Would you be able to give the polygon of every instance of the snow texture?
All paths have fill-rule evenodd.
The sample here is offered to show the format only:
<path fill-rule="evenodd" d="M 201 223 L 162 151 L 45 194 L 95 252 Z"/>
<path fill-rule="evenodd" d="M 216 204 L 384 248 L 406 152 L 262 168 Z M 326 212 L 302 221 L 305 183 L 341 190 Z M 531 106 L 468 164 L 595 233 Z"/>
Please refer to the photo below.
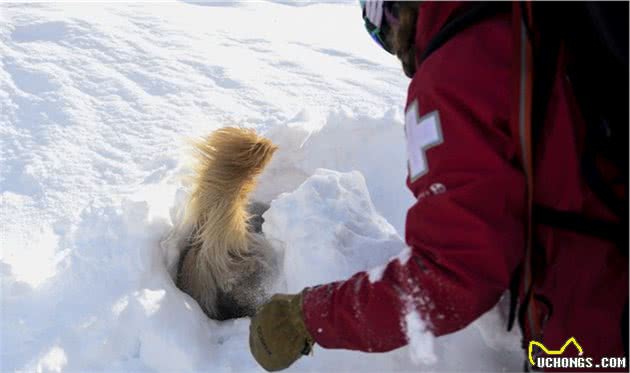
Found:
<path fill-rule="evenodd" d="M 263 230 L 268 238 L 278 247 L 283 248 L 284 270 L 289 292 L 299 292 L 305 287 L 347 278 L 356 273 L 386 262 L 388 258 L 398 253 L 404 248 L 404 244 L 392 226 L 376 212 L 371 202 L 363 176 L 357 171 L 342 173 L 323 169 L 319 169 L 293 192 L 283 194 L 273 201 L 269 210 L 265 213 Z"/>
<path fill-rule="evenodd" d="M 0 274 L 1 284 L 0 371 L 263 371 L 248 353 L 248 318 L 221 322 L 207 319 L 195 301 L 174 286 L 172 272 L 182 236 L 173 236 L 190 191 L 190 141 L 223 125 L 236 125 L 257 129 L 281 146 L 259 184 L 255 198 L 271 203 L 264 229 L 284 253 L 283 291 L 297 291 L 307 285 L 345 278 L 355 271 L 380 266 L 392 255 L 409 256 L 401 240 L 406 210 L 414 201 L 404 185 L 406 166 L 402 111 L 408 83 L 395 59 L 378 49 L 365 33 L 356 3 L 275 2 L 43 3 L 0 3 Z M 313 356 L 301 358 L 289 371 L 496 371 L 521 369 L 522 355 L 518 347 L 518 333 L 504 333 L 504 305 L 500 305 L 464 331 L 436 339 L 423 332 L 418 314 L 407 320 L 411 346 L 380 355 L 316 348 Z M 378 269 L 371 270 L 372 280 L 380 277 Z"/>
<path fill-rule="evenodd" d="M 436 358 L 433 349 L 433 337 L 429 331 L 427 331 L 426 326 L 418 312 L 414 310 L 408 313 L 405 317 L 405 327 L 409 345 L 410 357 L 413 362 L 417 364 L 432 364 L 436 362 Z"/>

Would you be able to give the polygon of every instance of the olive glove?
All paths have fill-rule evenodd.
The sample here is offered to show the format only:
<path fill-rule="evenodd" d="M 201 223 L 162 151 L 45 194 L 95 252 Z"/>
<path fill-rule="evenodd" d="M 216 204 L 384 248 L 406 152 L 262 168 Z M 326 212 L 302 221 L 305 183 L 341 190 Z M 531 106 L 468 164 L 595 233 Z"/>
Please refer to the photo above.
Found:
<path fill-rule="evenodd" d="M 291 295 L 285 294 L 276 294 L 265 304 L 261 307 L 251 321 L 249 340 L 251 353 L 259 364 L 268 371 L 275 371 L 287 368 L 302 355 L 310 354 L 314 341 L 307 330 L 303 320 L 302 307 L 303 293 Z"/>

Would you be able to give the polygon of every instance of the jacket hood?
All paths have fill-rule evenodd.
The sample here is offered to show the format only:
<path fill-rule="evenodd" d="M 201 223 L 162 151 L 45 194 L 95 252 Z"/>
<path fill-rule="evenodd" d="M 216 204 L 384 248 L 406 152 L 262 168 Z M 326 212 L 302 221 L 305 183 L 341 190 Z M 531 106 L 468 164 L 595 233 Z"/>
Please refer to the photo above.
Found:
<path fill-rule="evenodd" d="M 476 2 L 451 1 L 447 2 L 424 1 L 419 4 L 415 38 L 416 50 L 416 62 L 420 56 L 424 51 L 430 42 L 449 21 L 466 11 L 476 4 Z"/>

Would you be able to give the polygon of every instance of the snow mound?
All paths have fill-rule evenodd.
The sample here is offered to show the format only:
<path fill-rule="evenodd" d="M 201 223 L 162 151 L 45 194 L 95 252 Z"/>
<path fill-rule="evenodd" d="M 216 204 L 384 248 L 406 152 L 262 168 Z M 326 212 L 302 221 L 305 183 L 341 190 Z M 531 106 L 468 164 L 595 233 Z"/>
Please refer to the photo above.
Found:
<path fill-rule="evenodd" d="M 413 197 L 405 186 L 406 174 L 406 155 L 402 115 L 399 110 L 391 110 L 379 116 L 371 116 L 356 113 L 344 107 L 331 111 L 323 121 L 304 109 L 288 123 L 275 126 L 266 131 L 265 135 L 278 145 L 279 149 L 265 172 L 261 177 L 255 197 L 266 201 L 283 192 L 292 191 L 319 168 L 331 169 L 343 172 L 358 171 L 364 176 L 366 185 L 377 212 L 393 225 L 399 233 L 404 232 L 404 224 L 407 208 L 413 204 Z"/>
<path fill-rule="evenodd" d="M 272 202 L 270 208 L 264 215 L 265 222 L 262 228 L 266 235 L 276 246 L 284 248 L 284 272 L 289 292 L 299 292 L 305 287 L 347 278 L 355 273 L 381 264 L 404 249 L 405 245 L 392 226 L 376 212 L 369 195 L 363 176 L 358 172 L 341 173 L 331 170 L 319 169 L 293 192 L 284 194 Z"/>

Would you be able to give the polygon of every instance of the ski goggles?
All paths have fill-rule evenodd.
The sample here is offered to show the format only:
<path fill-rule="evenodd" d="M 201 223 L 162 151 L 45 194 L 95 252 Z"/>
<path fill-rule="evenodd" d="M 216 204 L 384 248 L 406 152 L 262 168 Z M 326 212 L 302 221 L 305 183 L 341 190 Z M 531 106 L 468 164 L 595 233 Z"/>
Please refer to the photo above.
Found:
<path fill-rule="evenodd" d="M 368 0 L 360 0 L 362 11 L 362 15 L 366 29 L 375 42 L 389 53 L 393 54 L 393 47 L 389 39 L 389 35 L 393 27 L 397 27 L 399 23 L 398 10 L 398 1 Z"/>

